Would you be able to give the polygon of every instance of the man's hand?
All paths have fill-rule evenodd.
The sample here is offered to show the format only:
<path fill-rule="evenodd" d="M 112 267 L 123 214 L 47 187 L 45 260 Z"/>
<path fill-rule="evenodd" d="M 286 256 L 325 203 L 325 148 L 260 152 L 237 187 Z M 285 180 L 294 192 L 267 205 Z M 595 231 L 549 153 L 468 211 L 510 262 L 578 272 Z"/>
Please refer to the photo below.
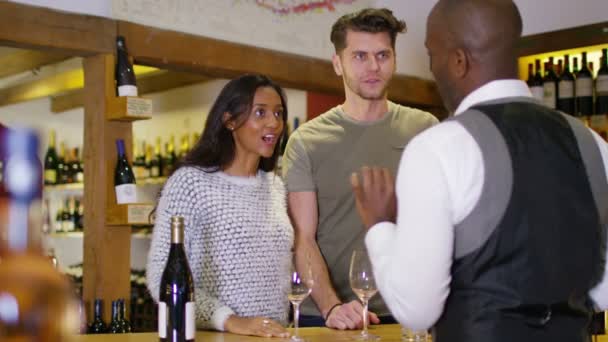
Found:
<path fill-rule="evenodd" d="M 385 168 L 373 167 L 364 167 L 361 168 L 359 175 L 356 173 L 351 174 L 351 183 L 355 196 L 357 210 L 364 224 L 367 229 L 380 222 L 387 221 L 394 223 L 396 218 L 396 201 L 394 180 L 389 170 Z"/>
<path fill-rule="evenodd" d="M 361 329 L 363 326 L 363 318 L 362 316 L 363 308 L 359 301 L 355 300 L 341 305 L 332 310 L 327 318 L 325 323 L 327 327 L 342 330 L 347 330 Z M 368 320 L 373 324 L 378 324 L 380 321 L 376 314 L 368 311 Z"/>

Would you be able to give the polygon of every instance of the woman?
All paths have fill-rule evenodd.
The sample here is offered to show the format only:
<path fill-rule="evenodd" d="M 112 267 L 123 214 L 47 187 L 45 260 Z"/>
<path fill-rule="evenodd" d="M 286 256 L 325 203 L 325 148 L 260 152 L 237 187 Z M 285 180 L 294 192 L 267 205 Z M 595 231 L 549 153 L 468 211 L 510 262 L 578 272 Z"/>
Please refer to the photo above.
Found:
<path fill-rule="evenodd" d="M 287 116 L 286 98 L 281 88 L 267 77 L 256 75 L 246 75 L 231 81 L 223 88 L 211 109 L 201 138 L 181 162 L 164 186 L 158 205 L 151 247 L 148 258 L 147 277 L 148 287 L 153 297 L 158 302 L 160 280 L 167 260 L 170 244 L 170 217 L 176 215 L 185 217 L 185 246 L 195 285 L 196 315 L 197 327 L 248 335 L 285 337 L 289 335 L 283 326 L 287 324 L 288 314 L 287 294 L 289 283 L 289 271 L 293 241 L 293 229 L 287 216 L 284 183 L 273 173 L 279 153 L 279 142 Z"/>

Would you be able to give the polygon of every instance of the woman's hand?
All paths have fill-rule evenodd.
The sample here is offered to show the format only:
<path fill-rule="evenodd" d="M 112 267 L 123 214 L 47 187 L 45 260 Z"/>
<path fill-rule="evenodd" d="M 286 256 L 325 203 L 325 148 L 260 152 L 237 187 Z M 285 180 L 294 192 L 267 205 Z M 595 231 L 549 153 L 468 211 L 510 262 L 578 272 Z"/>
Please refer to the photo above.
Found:
<path fill-rule="evenodd" d="M 265 337 L 281 337 L 285 338 L 290 336 L 289 332 L 279 323 L 270 319 L 262 317 L 250 317 L 252 318 L 241 317 L 234 315 L 230 315 L 224 324 L 224 328 L 228 332 L 236 334 L 245 335 Z"/>

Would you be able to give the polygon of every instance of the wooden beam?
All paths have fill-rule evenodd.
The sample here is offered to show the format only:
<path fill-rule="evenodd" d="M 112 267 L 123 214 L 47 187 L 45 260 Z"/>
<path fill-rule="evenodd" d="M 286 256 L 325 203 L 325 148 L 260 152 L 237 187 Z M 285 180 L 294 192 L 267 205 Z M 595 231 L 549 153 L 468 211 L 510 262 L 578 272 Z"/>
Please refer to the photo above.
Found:
<path fill-rule="evenodd" d="M 148 74 L 138 77 L 137 81 L 139 94 L 143 95 L 151 93 L 159 92 L 179 87 L 204 82 L 210 80 L 208 77 L 196 74 L 171 71 L 163 70 Z M 82 89 L 78 89 L 61 95 L 51 97 L 51 112 L 58 113 L 83 106 L 84 102 L 84 94 Z"/>
<path fill-rule="evenodd" d="M 86 56 L 98 53 L 112 53 L 115 49 L 116 22 L 110 19 L 80 14 L 69 13 L 38 7 L 0 0 L 0 45 L 5 45 L 24 48 L 52 50 L 77 56 Z"/>
<path fill-rule="evenodd" d="M 130 301 L 130 250 L 131 228 L 127 226 L 106 226 L 106 209 L 114 202 L 113 175 L 114 165 L 116 158 L 115 140 L 120 138 L 125 140 L 127 154 L 132 161 L 132 123 L 108 121 L 106 117 L 106 97 L 115 97 L 113 55 L 99 55 L 85 58 L 83 63 L 85 80 L 84 105 L 85 110 L 83 156 L 85 168 L 84 205 L 88 208 L 85 220 L 83 271 L 83 296 L 89 310 L 87 317 L 92 320 L 93 299 L 99 298 L 104 300 L 104 320 L 109 323 L 111 301 L 120 298 L 125 298 L 128 304 Z"/>
<path fill-rule="evenodd" d="M 17 51 L 1 56 L 0 57 L 0 78 L 18 74 L 25 72 L 51 64 L 57 63 L 65 60 L 69 58 L 69 55 L 56 53 L 31 50 L 15 50 Z"/>
<path fill-rule="evenodd" d="M 284 86 L 305 90 L 338 94 L 344 92 L 341 78 L 335 75 L 332 65 L 329 61 L 286 53 L 213 39 L 126 22 L 118 21 L 118 34 L 125 36 L 130 54 L 138 64 L 151 65 L 161 68 L 199 73 L 221 78 L 231 78 L 246 73 L 259 73 L 267 75 Z M 391 99 L 400 103 L 427 107 L 443 105 L 435 88 L 434 82 L 413 77 L 397 75 L 390 86 L 389 94 Z"/>
<path fill-rule="evenodd" d="M 520 57 L 554 51 L 565 50 L 574 48 L 604 44 L 608 43 L 608 22 L 604 22 L 577 27 L 548 32 L 522 37 L 518 46 L 518 54 Z"/>
<path fill-rule="evenodd" d="M 82 88 L 84 83 L 83 80 L 83 71 L 80 69 L 60 73 L 41 79 L 20 84 L 8 88 L 0 89 L 0 106 L 3 106 L 32 100 L 48 96 L 55 95 L 59 93 Z"/>

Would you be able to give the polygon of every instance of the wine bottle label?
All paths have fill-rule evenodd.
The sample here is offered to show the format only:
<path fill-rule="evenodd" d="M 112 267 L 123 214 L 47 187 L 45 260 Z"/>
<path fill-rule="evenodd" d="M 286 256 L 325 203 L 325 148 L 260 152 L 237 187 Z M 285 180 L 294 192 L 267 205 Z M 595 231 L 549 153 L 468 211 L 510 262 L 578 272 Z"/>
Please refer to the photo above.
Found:
<path fill-rule="evenodd" d="M 573 98 L 574 96 L 574 82 L 572 81 L 562 81 L 558 83 L 559 93 L 559 98 L 562 99 L 566 99 Z"/>
<path fill-rule="evenodd" d="M 596 91 L 598 96 L 608 96 L 608 75 L 600 75 L 597 77 L 596 84 Z"/>
<path fill-rule="evenodd" d="M 123 184 L 121 185 L 115 186 L 115 190 L 116 194 L 117 204 L 122 204 L 135 203 L 137 202 L 136 189 L 136 184 Z"/>
<path fill-rule="evenodd" d="M 535 99 L 542 101 L 544 96 L 544 91 L 543 87 L 539 86 L 535 86 L 530 88 L 532 95 Z"/>
<path fill-rule="evenodd" d="M 546 106 L 555 110 L 556 102 L 555 83 L 551 82 L 546 84 L 543 87 L 544 92 L 543 93 L 543 102 Z"/>
<path fill-rule="evenodd" d="M 167 336 L 167 308 L 166 303 L 162 302 L 158 302 L 158 329 L 159 337 L 162 338 L 166 338 Z"/>
<path fill-rule="evenodd" d="M 70 232 L 74 231 L 75 227 L 74 228 L 74 223 L 70 220 L 66 220 L 62 221 L 62 230 L 65 232 Z"/>
<path fill-rule="evenodd" d="M 576 96 L 579 97 L 585 97 L 592 96 L 592 80 L 589 78 L 581 78 L 576 80 Z"/>
<path fill-rule="evenodd" d="M 57 171 L 52 169 L 49 169 L 44 171 L 44 179 L 46 183 L 48 183 L 55 184 L 57 181 Z"/>
<path fill-rule="evenodd" d="M 136 86 L 134 85 L 123 85 L 118 87 L 118 95 L 122 97 L 125 96 L 131 96 L 135 97 L 138 96 L 138 91 Z"/>
<path fill-rule="evenodd" d="M 159 177 L 160 175 L 160 168 L 157 166 L 152 166 L 150 170 L 150 177 Z"/>
<path fill-rule="evenodd" d="M 186 304 L 185 317 L 186 315 L 185 324 L 186 336 L 186 340 L 194 340 L 195 336 L 196 329 L 195 322 L 195 306 L 193 302 L 187 302 Z"/>

